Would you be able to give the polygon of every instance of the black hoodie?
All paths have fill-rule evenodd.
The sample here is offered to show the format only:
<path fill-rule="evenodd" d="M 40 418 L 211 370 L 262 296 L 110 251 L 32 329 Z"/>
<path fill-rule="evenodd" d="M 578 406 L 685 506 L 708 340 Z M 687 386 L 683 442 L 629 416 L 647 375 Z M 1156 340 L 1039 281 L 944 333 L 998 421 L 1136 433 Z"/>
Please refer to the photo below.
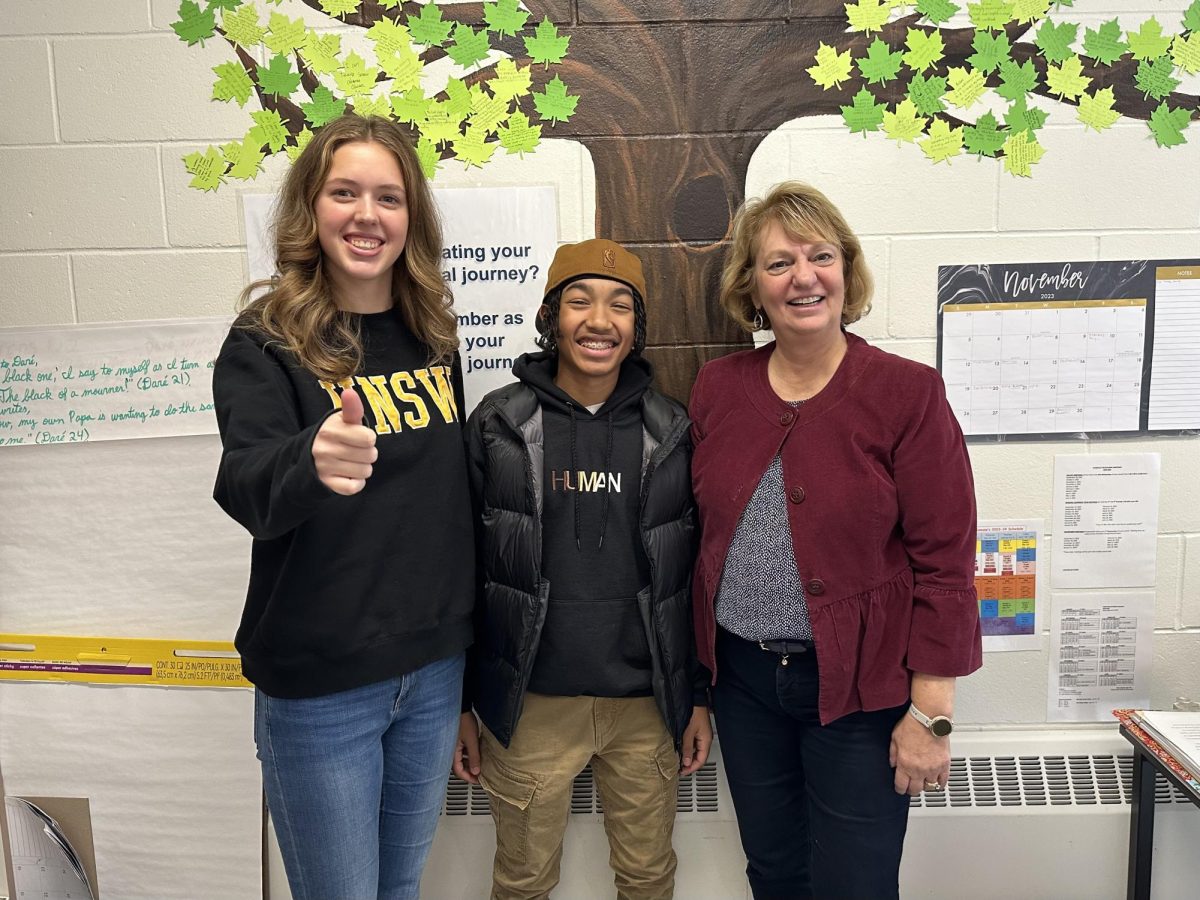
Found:
<path fill-rule="evenodd" d="M 649 582 L 649 570 L 639 527 L 639 498 L 643 452 L 643 433 L 640 402 L 652 379 L 648 364 L 636 356 L 624 361 L 613 394 L 593 413 L 553 383 L 558 361 L 553 354 L 526 354 L 518 360 L 513 373 L 535 392 L 542 409 L 544 438 L 542 560 L 543 574 L 550 586 L 549 605 L 528 689 L 534 692 L 562 696 L 584 695 L 614 697 L 651 695 L 651 658 L 636 596 Z"/>

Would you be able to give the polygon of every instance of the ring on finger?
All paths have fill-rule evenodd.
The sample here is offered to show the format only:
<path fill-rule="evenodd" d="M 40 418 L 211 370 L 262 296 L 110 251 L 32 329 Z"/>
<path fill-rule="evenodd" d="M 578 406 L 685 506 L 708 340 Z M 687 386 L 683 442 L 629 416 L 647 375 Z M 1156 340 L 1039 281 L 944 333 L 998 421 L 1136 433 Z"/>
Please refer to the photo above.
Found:
<path fill-rule="evenodd" d="M 943 790 L 943 786 L 937 782 L 932 782 L 926 781 L 924 784 L 924 789 L 930 791 L 938 791 Z"/>

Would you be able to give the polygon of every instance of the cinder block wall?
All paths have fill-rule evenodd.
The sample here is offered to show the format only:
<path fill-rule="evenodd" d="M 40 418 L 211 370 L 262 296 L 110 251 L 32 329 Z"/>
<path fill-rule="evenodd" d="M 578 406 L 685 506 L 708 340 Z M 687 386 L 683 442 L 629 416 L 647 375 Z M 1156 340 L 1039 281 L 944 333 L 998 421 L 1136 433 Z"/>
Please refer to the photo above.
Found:
<path fill-rule="evenodd" d="M 0 30 L 0 86 L 6 110 L 0 121 L 0 326 L 77 323 L 228 314 L 245 278 L 239 194 L 272 190 L 286 160 L 268 159 L 265 174 L 250 184 L 232 182 L 213 195 L 190 190 L 181 156 L 245 134 L 246 110 L 209 101 L 214 66 L 233 57 L 223 40 L 187 49 L 169 29 L 179 4 L 170 0 L 81 3 L 62 0 L 5 0 Z M 994 162 L 963 157 L 934 167 L 915 147 L 849 134 L 834 117 L 813 117 L 787 123 L 762 141 L 750 164 L 745 193 L 752 196 L 784 177 L 811 181 L 833 197 L 863 238 L 878 284 L 875 310 L 855 330 L 891 351 L 932 363 L 936 354 L 935 289 L 938 264 L 1200 256 L 1200 125 L 1192 123 L 1187 146 L 1157 150 L 1142 122 L 1123 122 L 1101 136 L 1084 130 L 1070 109 L 1047 102 L 1052 117 L 1041 135 L 1048 152 L 1031 179 L 1012 178 Z M 1167 705 L 1178 693 L 1200 694 L 1200 441 L 1191 437 L 1122 442 L 1010 443 L 972 446 L 982 517 L 1050 516 L 1054 454 L 1151 450 L 1163 454 L 1153 701 Z M 550 140 L 525 160 L 499 156 L 482 171 L 445 165 L 438 185 L 554 183 L 558 188 L 560 239 L 571 242 L 594 234 L 596 183 L 588 152 L 574 141 Z M 961 717 L 973 723 L 1044 723 L 1047 653 L 989 653 L 984 671 L 961 686 Z M 1176 0 L 1079 0 L 1061 16 L 1091 28 L 1118 14 L 1123 28 L 1136 28 L 1150 13 L 1175 24 L 1186 4 Z M 329 20 L 288 0 L 282 10 L 315 23 Z M 576 5 L 563 2 L 554 19 L 570 23 Z M 710 65 L 737 67 L 743 60 L 711 58 Z M 1195 94 L 1200 80 L 1193 76 L 1179 90 Z M 805 79 L 806 60 L 797 62 L 796 79 Z"/>

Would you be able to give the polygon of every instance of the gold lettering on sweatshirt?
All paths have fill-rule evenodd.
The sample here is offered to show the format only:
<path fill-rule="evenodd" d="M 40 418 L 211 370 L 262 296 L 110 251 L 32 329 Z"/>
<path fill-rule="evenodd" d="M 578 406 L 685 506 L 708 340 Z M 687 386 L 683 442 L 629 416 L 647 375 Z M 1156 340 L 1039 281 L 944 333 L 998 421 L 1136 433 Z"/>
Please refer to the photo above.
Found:
<path fill-rule="evenodd" d="M 460 421 L 448 366 L 435 366 L 411 371 L 400 370 L 387 375 L 364 375 L 340 380 L 334 383 L 320 379 L 317 384 L 328 394 L 333 408 L 341 410 L 342 404 L 339 389 L 357 389 L 364 399 L 369 424 L 381 435 L 401 432 L 405 425 L 410 429 L 423 429 L 431 423 L 430 402 L 437 409 L 446 424 Z"/>

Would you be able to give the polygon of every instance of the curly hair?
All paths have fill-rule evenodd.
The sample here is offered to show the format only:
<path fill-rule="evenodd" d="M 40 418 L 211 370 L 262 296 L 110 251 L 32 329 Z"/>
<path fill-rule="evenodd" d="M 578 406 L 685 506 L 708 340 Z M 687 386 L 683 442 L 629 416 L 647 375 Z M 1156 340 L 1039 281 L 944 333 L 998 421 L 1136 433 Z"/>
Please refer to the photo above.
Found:
<path fill-rule="evenodd" d="M 295 354 L 303 366 L 324 380 L 338 381 L 350 376 L 361 366 L 363 350 L 356 317 L 336 307 L 319 240 L 315 204 L 332 165 L 334 153 L 346 143 L 378 143 L 394 155 L 402 175 L 409 215 L 405 247 L 393 269 L 392 296 L 410 330 L 428 348 L 432 362 L 447 362 L 458 348 L 457 321 L 452 309 L 452 295 L 441 274 L 442 236 L 438 212 L 411 141 L 398 124 L 383 118 L 346 114 L 322 127 L 295 160 L 277 199 L 272 228 L 278 275 L 249 284 L 240 295 L 238 327 L 260 331 Z"/>
<path fill-rule="evenodd" d="M 539 334 L 535 342 L 542 350 L 558 353 L 557 337 L 562 294 L 571 282 L 567 282 L 547 293 L 538 312 L 536 321 Z M 647 336 L 646 310 L 644 301 L 639 291 L 630 286 L 634 301 L 635 326 L 631 355 L 640 355 L 645 348 Z"/>
<path fill-rule="evenodd" d="M 837 244 L 842 255 L 845 296 L 841 317 L 842 324 L 847 325 L 857 321 L 869 312 L 874 282 L 863 255 L 861 244 L 838 209 L 817 189 L 796 180 L 776 184 L 764 197 L 747 199 L 738 210 L 733 221 L 731 245 L 724 262 L 721 278 L 720 304 L 733 321 L 749 332 L 757 331 L 754 320 L 757 309 L 754 301 L 755 281 L 755 262 L 759 239 L 772 222 L 777 223 L 795 240 L 819 240 Z"/>

